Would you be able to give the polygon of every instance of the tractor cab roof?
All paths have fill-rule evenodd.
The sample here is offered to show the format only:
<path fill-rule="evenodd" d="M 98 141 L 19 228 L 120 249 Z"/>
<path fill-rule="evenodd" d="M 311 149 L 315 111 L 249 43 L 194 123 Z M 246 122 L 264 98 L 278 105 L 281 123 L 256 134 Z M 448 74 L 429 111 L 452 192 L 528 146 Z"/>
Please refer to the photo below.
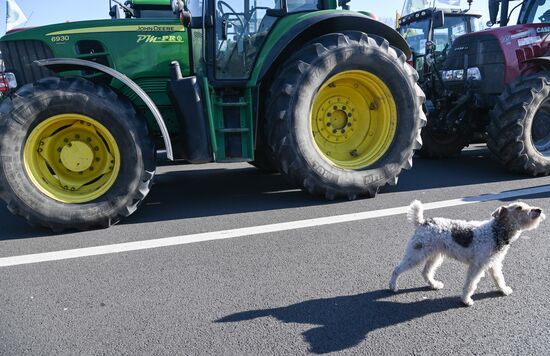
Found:
<path fill-rule="evenodd" d="M 466 16 L 478 18 L 482 18 L 482 14 L 458 9 L 444 8 L 427 8 L 412 13 L 402 17 L 399 20 L 399 25 L 402 26 L 422 20 L 427 19 L 432 17 L 434 13 L 442 11 L 445 16 Z"/>

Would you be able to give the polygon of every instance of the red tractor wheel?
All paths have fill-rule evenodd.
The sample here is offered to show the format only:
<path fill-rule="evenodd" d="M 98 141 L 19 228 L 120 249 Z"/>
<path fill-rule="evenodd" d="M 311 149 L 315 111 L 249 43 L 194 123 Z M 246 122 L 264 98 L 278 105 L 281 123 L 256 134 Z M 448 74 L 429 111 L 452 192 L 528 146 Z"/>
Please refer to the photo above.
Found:
<path fill-rule="evenodd" d="M 520 78 L 508 86 L 501 96 L 491 114 L 491 118 L 488 130 L 488 146 L 492 152 L 501 163 L 510 170 L 529 174 L 533 176 L 550 175 L 550 72 L 545 72 Z"/>

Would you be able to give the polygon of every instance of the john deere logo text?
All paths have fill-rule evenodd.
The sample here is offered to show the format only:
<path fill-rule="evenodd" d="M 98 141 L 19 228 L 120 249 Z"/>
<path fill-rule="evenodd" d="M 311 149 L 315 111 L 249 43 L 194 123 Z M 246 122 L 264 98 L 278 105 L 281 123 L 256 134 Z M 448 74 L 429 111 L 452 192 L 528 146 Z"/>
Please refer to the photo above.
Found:
<path fill-rule="evenodd" d="M 177 43 L 184 42 L 183 36 L 179 35 L 166 35 L 162 36 L 146 35 L 138 35 L 137 39 L 137 43 Z"/>

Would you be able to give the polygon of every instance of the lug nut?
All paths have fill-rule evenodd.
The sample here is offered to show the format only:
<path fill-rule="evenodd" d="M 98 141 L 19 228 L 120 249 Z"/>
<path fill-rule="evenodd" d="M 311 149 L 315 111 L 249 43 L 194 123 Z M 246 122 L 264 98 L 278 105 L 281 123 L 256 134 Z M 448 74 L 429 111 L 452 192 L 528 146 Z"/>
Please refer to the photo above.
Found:
<path fill-rule="evenodd" d="M 65 138 L 63 141 L 66 143 L 69 141 L 68 138 Z"/>
<path fill-rule="evenodd" d="M 352 157 L 357 157 L 358 155 L 358 153 L 356 149 L 355 149 L 351 151 L 350 154 Z"/>
<path fill-rule="evenodd" d="M 89 137 L 87 138 L 86 139 L 87 142 L 91 142 L 91 138 Z"/>
<path fill-rule="evenodd" d="M 78 135 L 77 133 L 75 136 L 76 139 L 79 139 L 80 137 L 79 133 Z"/>
<path fill-rule="evenodd" d="M 329 128 L 331 126 L 331 122 L 327 122 L 326 124 Z"/>
<path fill-rule="evenodd" d="M 100 160 L 99 156 L 98 158 L 97 156 L 95 159 L 96 162 L 99 162 Z"/>
<path fill-rule="evenodd" d="M 352 113 L 348 113 L 347 117 L 348 115 L 348 118 L 351 118 L 352 117 Z"/>
<path fill-rule="evenodd" d="M 329 111 L 327 114 L 327 117 L 331 117 L 332 115 Z"/>
<path fill-rule="evenodd" d="M 345 129 L 343 129 L 345 128 L 341 129 L 341 133 L 345 133 Z"/>
<path fill-rule="evenodd" d="M 350 123 L 349 121 L 347 124 L 348 127 L 351 127 L 352 125 L 351 121 Z"/>
<path fill-rule="evenodd" d="M 377 109 L 377 105 L 375 103 L 371 103 L 369 107 L 370 110 L 375 110 Z"/>
<path fill-rule="evenodd" d="M 94 149 L 95 151 L 99 151 L 99 147 L 97 146 L 95 146 Z"/>
<path fill-rule="evenodd" d="M 334 128 L 333 133 L 337 133 L 337 130 L 335 129 Z"/>
<path fill-rule="evenodd" d="M 348 107 L 344 106 L 342 108 L 343 111 L 347 110 L 347 108 Z"/>

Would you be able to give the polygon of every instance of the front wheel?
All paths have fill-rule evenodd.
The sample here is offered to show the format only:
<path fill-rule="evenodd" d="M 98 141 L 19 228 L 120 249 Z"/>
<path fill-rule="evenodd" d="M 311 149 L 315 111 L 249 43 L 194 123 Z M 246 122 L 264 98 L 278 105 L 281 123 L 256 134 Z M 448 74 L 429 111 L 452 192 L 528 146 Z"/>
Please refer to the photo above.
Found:
<path fill-rule="evenodd" d="M 425 96 L 416 83 L 417 74 L 407 63 L 403 53 L 389 45 L 386 40 L 359 32 L 327 34 L 307 45 L 284 64 L 271 88 L 267 109 L 266 138 L 279 171 L 295 184 L 312 194 L 320 194 L 330 199 L 341 197 L 353 199 L 360 195 L 374 196 L 380 187 L 388 183 L 395 184 L 402 169 L 412 167 L 413 150 L 421 147 L 420 130 L 426 121 L 421 106 Z"/>
<path fill-rule="evenodd" d="M 507 87 L 505 91 L 499 98 L 497 104 L 491 114 L 491 118 L 488 130 L 488 146 L 494 155 L 504 166 L 513 171 L 524 173 L 534 176 L 550 175 L 550 72 L 544 72 L 520 78 Z"/>
<path fill-rule="evenodd" d="M 130 103 L 119 97 L 107 87 L 96 85 L 82 79 L 62 79 L 52 77 L 24 86 L 10 99 L 6 99 L 1 105 L 0 154 L 0 195 L 7 203 L 10 211 L 27 219 L 31 224 L 45 226 L 57 231 L 70 228 L 82 230 L 98 226 L 107 227 L 132 213 L 148 193 L 155 171 L 154 148 L 148 134 L 145 122 L 139 119 Z"/>

